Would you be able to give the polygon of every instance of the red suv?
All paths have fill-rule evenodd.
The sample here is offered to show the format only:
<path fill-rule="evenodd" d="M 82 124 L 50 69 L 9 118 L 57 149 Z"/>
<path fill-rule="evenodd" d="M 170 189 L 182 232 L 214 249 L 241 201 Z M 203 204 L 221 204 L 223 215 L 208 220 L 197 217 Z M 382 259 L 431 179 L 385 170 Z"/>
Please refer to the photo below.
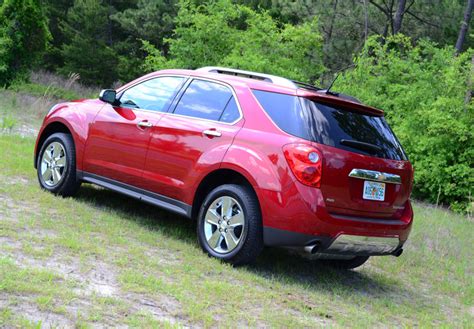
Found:
<path fill-rule="evenodd" d="M 235 264 L 252 262 L 265 246 L 279 246 L 296 248 L 328 264 L 342 268 L 353 268 L 361 265 L 372 255 L 400 255 L 411 228 L 413 213 L 409 198 L 412 187 L 413 169 L 400 144 L 385 120 L 383 111 L 361 104 L 352 98 L 283 78 L 260 73 L 215 67 L 207 67 L 196 70 L 165 70 L 146 75 L 116 90 L 102 90 L 99 99 L 80 100 L 55 105 L 46 116 L 36 142 L 35 159 L 39 182 L 42 188 L 63 196 L 74 195 L 82 182 L 93 183 L 197 220 L 198 243 L 210 255 Z"/>

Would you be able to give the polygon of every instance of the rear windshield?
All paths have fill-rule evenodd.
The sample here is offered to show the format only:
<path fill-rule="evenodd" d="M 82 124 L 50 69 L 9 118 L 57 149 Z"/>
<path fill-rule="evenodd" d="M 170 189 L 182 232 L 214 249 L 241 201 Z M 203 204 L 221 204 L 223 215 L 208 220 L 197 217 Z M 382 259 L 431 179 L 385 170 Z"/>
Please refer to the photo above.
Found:
<path fill-rule="evenodd" d="M 344 109 L 334 105 L 325 104 L 308 99 L 291 95 L 281 94 L 263 91 L 253 90 L 255 96 L 272 120 L 284 131 L 294 136 L 357 153 L 389 159 L 398 160 L 408 160 L 399 142 L 384 118 L 350 111 L 350 109 Z"/>

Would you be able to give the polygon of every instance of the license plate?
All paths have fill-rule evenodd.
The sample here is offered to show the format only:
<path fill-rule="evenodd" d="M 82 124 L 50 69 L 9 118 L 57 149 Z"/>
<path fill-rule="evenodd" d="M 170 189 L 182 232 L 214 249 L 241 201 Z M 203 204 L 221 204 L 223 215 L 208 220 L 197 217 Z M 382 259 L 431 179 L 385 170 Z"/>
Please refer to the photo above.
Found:
<path fill-rule="evenodd" d="M 363 198 L 364 199 L 369 200 L 384 201 L 385 195 L 385 183 L 382 183 L 370 181 L 364 181 Z"/>

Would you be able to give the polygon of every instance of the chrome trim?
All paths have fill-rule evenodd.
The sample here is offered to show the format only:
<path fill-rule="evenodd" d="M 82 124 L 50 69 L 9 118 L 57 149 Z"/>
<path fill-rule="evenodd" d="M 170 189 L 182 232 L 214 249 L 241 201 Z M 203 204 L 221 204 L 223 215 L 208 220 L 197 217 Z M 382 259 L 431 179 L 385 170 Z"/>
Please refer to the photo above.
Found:
<path fill-rule="evenodd" d="M 218 131 L 214 130 L 204 130 L 203 133 L 205 135 L 215 137 L 221 137 L 222 135 L 222 133 Z"/>
<path fill-rule="evenodd" d="M 207 66 L 209 67 L 204 67 L 196 69 L 196 71 L 212 73 L 221 74 L 225 74 L 248 78 L 252 79 L 252 77 L 258 78 L 260 80 L 268 82 L 282 86 L 291 88 L 298 89 L 298 87 L 295 83 L 288 79 L 281 77 L 258 72 L 248 71 L 230 68 L 221 67 L 217 67 Z"/>
<path fill-rule="evenodd" d="M 377 171 L 361 169 L 352 169 L 348 176 L 350 177 L 367 180 L 372 181 L 388 183 L 397 184 L 401 184 L 401 178 L 399 175 L 381 172 Z"/>
<path fill-rule="evenodd" d="M 146 121 L 141 121 L 137 123 L 137 126 L 141 127 L 148 128 L 152 127 L 154 125 L 150 122 Z"/>
<path fill-rule="evenodd" d="M 381 237 L 361 236 L 341 234 L 336 239 L 329 247 L 328 249 L 324 250 L 324 253 L 336 253 L 361 255 L 379 255 L 390 254 L 396 250 L 400 246 L 400 241 L 398 237 Z"/>

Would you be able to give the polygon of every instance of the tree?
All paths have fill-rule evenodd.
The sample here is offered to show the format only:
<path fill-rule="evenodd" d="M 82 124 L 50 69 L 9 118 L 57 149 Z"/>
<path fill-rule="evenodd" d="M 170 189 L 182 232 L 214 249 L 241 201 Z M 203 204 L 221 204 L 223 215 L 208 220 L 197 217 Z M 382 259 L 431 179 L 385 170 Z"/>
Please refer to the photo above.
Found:
<path fill-rule="evenodd" d="M 266 72 L 306 81 L 313 81 L 320 76 L 324 69 L 322 62 L 322 38 L 319 32 L 317 19 L 295 26 L 288 24 L 280 24 L 264 11 L 260 13 L 246 6 L 234 4 L 229 0 L 220 0 L 209 3 L 205 6 L 186 1 L 181 1 L 173 38 L 165 40 L 169 46 L 169 56 L 166 57 L 149 43 L 145 43 L 145 47 L 150 53 L 146 62 L 148 71 L 169 67 L 197 68 L 201 66 L 214 65 L 230 66 L 243 69 Z"/>
<path fill-rule="evenodd" d="M 401 29 L 402 25 L 403 17 L 406 11 L 406 0 L 399 0 L 399 3 L 397 11 L 395 15 L 394 21 L 393 24 L 393 34 L 397 34 Z M 415 1 L 412 1 L 412 5 L 413 3 Z"/>
<path fill-rule="evenodd" d="M 59 71 L 66 75 L 72 72 L 80 74 L 80 79 L 85 83 L 95 85 L 110 86 L 118 77 L 117 71 L 118 59 L 116 53 L 111 47 L 113 40 L 111 35 L 109 18 L 110 8 L 98 1 L 94 0 L 76 0 L 73 7 L 69 10 L 65 21 L 62 22 L 61 29 L 66 38 L 66 43 L 62 46 L 61 53 L 64 59 L 64 65 Z"/>
<path fill-rule="evenodd" d="M 42 10 L 38 0 L 4 0 L 0 7 L 0 86 L 8 86 L 15 78 L 24 73 L 33 66 L 41 55 L 46 50 L 50 37 L 50 33 L 48 29 L 46 16 Z"/>
<path fill-rule="evenodd" d="M 474 0 L 468 0 L 464 14 L 464 18 L 460 29 L 458 38 L 455 46 L 456 50 L 456 53 L 459 54 L 462 50 L 465 39 L 468 29 L 474 5 Z"/>
<path fill-rule="evenodd" d="M 143 39 L 148 41 L 160 49 L 163 49 L 166 55 L 166 45 L 163 40 L 170 37 L 174 28 L 174 19 L 178 11 L 177 2 L 174 0 L 139 0 L 137 4 L 136 8 L 128 8 L 111 16 L 111 19 L 117 23 L 132 39 Z"/>
<path fill-rule="evenodd" d="M 386 38 L 383 43 L 377 36 L 370 37 L 362 52 L 357 56 L 355 68 L 341 75 L 333 89 L 353 95 L 370 105 L 383 109 L 390 124 L 400 140 L 415 168 L 414 196 L 433 202 L 439 202 L 450 205 L 453 210 L 464 211 L 469 205 L 469 196 L 474 195 L 474 130 L 473 101 L 465 98 L 466 88 L 470 82 L 474 65 L 471 61 L 474 51 L 469 50 L 455 57 L 453 46 L 438 47 L 435 43 L 422 39 L 417 42 L 400 34 Z"/>

